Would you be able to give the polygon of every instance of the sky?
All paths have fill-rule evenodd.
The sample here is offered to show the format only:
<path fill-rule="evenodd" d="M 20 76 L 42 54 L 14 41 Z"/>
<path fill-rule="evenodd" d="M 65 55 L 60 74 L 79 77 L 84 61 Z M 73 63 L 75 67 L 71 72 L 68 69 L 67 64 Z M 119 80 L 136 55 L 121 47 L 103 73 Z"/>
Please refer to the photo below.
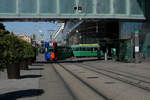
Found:
<path fill-rule="evenodd" d="M 58 28 L 60 25 L 59 23 L 55 22 L 6 22 L 2 23 L 4 24 L 6 29 L 11 32 L 13 32 L 15 34 L 22 34 L 30 36 L 32 36 L 32 34 L 36 34 L 37 35 L 36 38 L 41 40 L 42 38 L 40 34 L 43 34 L 44 32 L 44 40 L 46 40 L 50 39 L 50 34 L 51 34 L 55 33 Z"/>

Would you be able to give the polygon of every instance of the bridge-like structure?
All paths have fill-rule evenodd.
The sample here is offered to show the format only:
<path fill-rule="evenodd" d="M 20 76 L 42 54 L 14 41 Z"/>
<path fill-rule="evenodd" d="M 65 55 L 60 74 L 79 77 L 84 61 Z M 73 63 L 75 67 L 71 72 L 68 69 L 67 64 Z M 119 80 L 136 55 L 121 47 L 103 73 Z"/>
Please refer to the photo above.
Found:
<path fill-rule="evenodd" d="M 60 19 L 137 19 L 144 20 L 149 18 L 150 14 L 150 0 L 0 0 L 0 20 L 11 19 L 52 19 L 50 20 L 57 19 L 55 20 Z"/>

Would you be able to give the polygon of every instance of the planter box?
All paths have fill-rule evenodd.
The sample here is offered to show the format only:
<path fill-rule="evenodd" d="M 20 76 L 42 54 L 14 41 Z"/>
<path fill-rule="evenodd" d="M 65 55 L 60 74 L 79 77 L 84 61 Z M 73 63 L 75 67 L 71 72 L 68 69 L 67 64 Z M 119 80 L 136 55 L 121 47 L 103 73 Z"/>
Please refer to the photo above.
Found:
<path fill-rule="evenodd" d="M 9 66 L 8 64 L 7 71 L 8 79 L 20 79 L 20 65 L 18 64 L 10 64 Z"/>
<path fill-rule="evenodd" d="M 26 60 L 25 60 L 21 62 L 20 65 L 20 70 L 28 70 L 29 69 L 28 64 Z"/>
<path fill-rule="evenodd" d="M 32 65 L 32 59 L 31 58 L 27 60 L 28 65 Z"/>

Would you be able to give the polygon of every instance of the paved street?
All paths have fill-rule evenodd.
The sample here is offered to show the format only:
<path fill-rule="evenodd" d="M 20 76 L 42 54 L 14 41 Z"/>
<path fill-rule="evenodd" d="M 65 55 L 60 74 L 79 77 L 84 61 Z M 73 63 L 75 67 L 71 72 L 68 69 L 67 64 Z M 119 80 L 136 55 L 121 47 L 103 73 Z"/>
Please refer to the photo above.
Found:
<path fill-rule="evenodd" d="M 57 63 L 48 63 L 44 61 L 42 54 L 37 57 L 37 62 L 29 66 L 29 70 L 21 70 L 21 79 L 17 80 L 13 79 L 7 79 L 7 75 L 6 71 L 4 72 L 0 72 L 0 100 L 104 100 L 108 99 L 115 100 L 149 100 L 150 96 L 149 91 L 150 86 L 148 82 L 150 82 L 149 71 L 149 67 L 150 63 L 146 62 L 138 64 L 130 63 L 123 63 L 119 62 L 98 60 L 95 58 L 73 58 L 62 61 L 58 61 Z"/>

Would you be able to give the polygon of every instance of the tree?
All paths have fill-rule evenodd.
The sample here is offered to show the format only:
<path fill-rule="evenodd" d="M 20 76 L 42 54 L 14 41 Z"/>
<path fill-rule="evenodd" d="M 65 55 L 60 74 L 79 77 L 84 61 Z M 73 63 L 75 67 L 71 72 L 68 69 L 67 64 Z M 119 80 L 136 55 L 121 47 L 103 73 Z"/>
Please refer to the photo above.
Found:
<path fill-rule="evenodd" d="M 36 53 L 34 47 L 32 47 L 32 45 L 23 40 L 19 39 L 18 37 L 13 34 L 9 34 L 11 33 L 6 30 L 5 29 L 4 25 L 0 23 L 0 69 L 8 67 L 8 65 L 13 64 L 19 63 L 23 61 L 24 60 L 33 59 L 35 57 Z"/>
<path fill-rule="evenodd" d="M 0 24 L 0 37 L 2 38 L 3 35 L 5 35 L 9 34 L 9 32 L 5 30 L 5 26 L 1 23 Z"/>
<path fill-rule="evenodd" d="M 36 34 L 33 34 L 33 38 L 32 36 L 33 40 L 36 40 Z"/>
<path fill-rule="evenodd" d="M 5 26 L 1 23 L 0 24 L 0 28 L 1 30 L 5 30 Z"/>

